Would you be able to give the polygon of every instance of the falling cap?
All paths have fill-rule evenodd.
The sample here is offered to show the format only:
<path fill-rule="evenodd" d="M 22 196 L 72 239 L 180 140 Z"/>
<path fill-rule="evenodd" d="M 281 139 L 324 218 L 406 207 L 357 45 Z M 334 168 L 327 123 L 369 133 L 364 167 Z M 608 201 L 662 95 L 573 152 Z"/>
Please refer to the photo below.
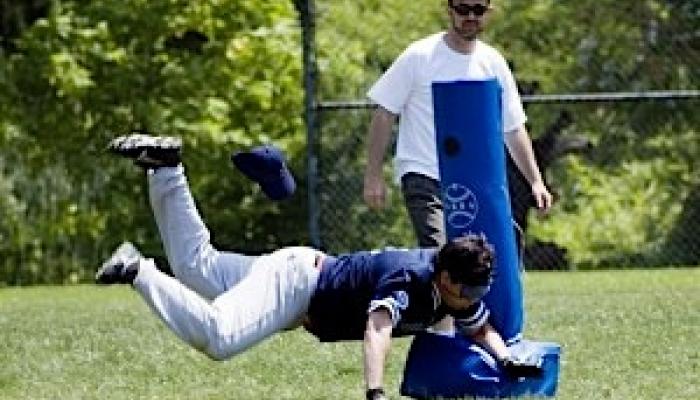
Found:
<path fill-rule="evenodd" d="M 231 157 L 233 164 L 246 176 L 257 183 L 268 197 L 273 200 L 282 200 L 289 197 L 294 193 L 296 186 L 294 178 L 287 166 L 284 155 L 280 149 L 272 145 L 263 145 L 254 148 L 248 151 L 235 152 Z"/>

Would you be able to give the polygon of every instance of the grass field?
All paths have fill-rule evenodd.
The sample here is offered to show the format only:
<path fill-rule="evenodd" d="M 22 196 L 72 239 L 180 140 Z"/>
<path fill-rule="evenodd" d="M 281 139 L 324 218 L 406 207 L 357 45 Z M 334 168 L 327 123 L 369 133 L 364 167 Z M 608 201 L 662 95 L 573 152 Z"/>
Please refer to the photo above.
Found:
<path fill-rule="evenodd" d="M 358 343 L 320 344 L 302 330 L 279 335 L 243 355 L 226 362 L 214 362 L 183 345 L 153 316 L 134 292 L 125 287 L 102 288 L 91 286 L 0 289 L 0 399 L 363 399 L 361 352 Z M 558 342 L 563 346 L 559 399 L 700 399 L 700 269 L 675 269 L 556 273 L 527 273 L 525 277 L 527 316 L 525 337 Z M 387 374 L 386 385 L 392 398 L 397 398 L 404 359 L 410 340 L 395 341 Z"/>

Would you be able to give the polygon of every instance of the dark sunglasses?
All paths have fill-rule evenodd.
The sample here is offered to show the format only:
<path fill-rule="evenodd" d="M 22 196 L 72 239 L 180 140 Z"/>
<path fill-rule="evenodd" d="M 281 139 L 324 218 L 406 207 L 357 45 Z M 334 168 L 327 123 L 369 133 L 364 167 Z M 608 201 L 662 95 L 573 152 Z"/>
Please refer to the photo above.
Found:
<path fill-rule="evenodd" d="M 476 4 L 472 5 L 466 4 L 450 4 L 450 8 L 452 8 L 455 12 L 457 14 L 461 16 L 467 16 L 471 13 L 478 17 L 483 16 L 489 9 L 489 7 L 481 4 Z"/>

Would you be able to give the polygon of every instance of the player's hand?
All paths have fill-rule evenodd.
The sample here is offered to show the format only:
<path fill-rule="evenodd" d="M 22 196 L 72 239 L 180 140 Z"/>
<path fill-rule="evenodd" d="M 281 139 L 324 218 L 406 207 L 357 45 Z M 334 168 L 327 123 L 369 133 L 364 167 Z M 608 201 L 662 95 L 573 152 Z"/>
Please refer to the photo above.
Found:
<path fill-rule="evenodd" d="M 516 359 L 512 356 L 499 360 L 499 363 L 505 375 L 511 378 L 528 377 L 540 377 L 543 373 L 543 369 L 540 363 L 529 362 Z"/>
<path fill-rule="evenodd" d="M 532 184 L 531 189 L 538 210 L 543 213 L 547 212 L 551 208 L 553 201 L 552 195 L 551 194 L 544 183 L 541 181 L 537 181 Z"/>
<path fill-rule="evenodd" d="M 370 174 L 366 174 L 364 179 L 363 198 L 370 208 L 375 209 L 383 208 L 386 202 L 386 191 L 387 191 L 385 183 L 381 175 L 377 176 Z"/>

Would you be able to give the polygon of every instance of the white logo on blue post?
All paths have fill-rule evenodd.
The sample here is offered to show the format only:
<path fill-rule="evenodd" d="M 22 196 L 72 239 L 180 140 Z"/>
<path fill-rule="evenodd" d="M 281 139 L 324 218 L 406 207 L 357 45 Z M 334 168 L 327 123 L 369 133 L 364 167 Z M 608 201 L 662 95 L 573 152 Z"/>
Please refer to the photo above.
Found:
<path fill-rule="evenodd" d="M 444 192 L 444 204 L 446 216 L 446 220 L 449 225 L 454 228 L 459 229 L 465 228 L 473 223 L 478 213 L 479 209 L 478 201 L 473 191 L 461 184 L 455 183 L 448 185 Z"/>

